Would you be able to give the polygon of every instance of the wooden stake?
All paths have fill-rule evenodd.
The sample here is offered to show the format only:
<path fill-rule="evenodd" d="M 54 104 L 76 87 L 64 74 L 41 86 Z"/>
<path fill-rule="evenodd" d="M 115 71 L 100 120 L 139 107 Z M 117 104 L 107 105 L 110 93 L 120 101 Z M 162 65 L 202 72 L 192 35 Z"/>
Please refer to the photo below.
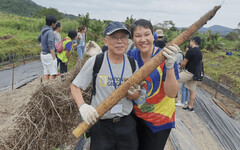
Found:
<path fill-rule="evenodd" d="M 233 115 L 225 106 L 220 103 L 213 97 L 212 100 L 225 112 L 229 117 L 233 117 Z"/>
<path fill-rule="evenodd" d="M 165 57 L 162 55 L 162 51 L 159 51 L 161 52 L 156 55 L 149 61 L 145 64 L 132 76 L 125 82 L 120 86 L 109 96 L 99 105 L 96 109 L 99 115 L 99 116 L 98 120 L 103 115 L 122 99 L 122 98 L 126 96 L 127 92 L 131 85 L 138 84 L 142 81 L 154 71 L 159 65 L 165 61 Z M 221 6 L 215 6 L 214 8 L 202 17 L 196 22 L 172 41 L 166 45 L 171 45 L 174 43 L 178 45 L 178 46 L 182 45 L 185 41 L 189 40 L 194 33 L 211 19 L 216 13 Z M 79 137 L 88 130 L 91 126 L 88 126 L 84 121 L 72 132 L 74 136 L 78 138 Z"/>
<path fill-rule="evenodd" d="M 14 62 L 15 64 L 14 58 L 14 54 L 13 56 L 13 60 L 12 73 L 12 91 L 14 88 L 14 71 L 15 66 Z"/>

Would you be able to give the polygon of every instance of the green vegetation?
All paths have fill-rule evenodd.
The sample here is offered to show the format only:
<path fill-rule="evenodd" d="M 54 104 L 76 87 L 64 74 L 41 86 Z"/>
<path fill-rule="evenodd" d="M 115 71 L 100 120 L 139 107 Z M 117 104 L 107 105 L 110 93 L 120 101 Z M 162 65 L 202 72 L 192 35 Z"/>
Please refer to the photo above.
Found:
<path fill-rule="evenodd" d="M 239 43 L 240 37 L 239 39 L 240 31 L 235 31 L 231 33 L 224 37 L 222 37 L 218 34 L 214 34 L 210 32 L 204 33 L 196 32 L 194 36 L 200 36 L 203 40 L 201 47 L 203 51 L 205 74 L 217 81 L 219 77 L 223 74 L 227 75 L 231 80 L 233 84 L 234 91 L 240 95 L 240 71 L 239 67 L 240 59 Z M 10 14 L 6 14 L 0 13 L 0 36 L 11 35 L 13 38 L 2 40 L 0 40 L 0 60 L 2 61 L 8 57 L 14 55 L 14 61 L 27 56 L 36 56 L 40 54 L 41 48 L 36 46 L 37 44 L 37 38 L 40 33 L 41 28 L 45 25 L 45 21 L 44 17 L 40 18 L 32 18 L 19 16 Z M 103 33 L 106 26 L 110 21 L 108 20 L 103 21 L 99 20 L 93 20 L 89 18 L 88 12 L 86 15 L 80 15 L 74 20 L 69 19 L 65 18 L 59 20 L 62 24 L 63 28 L 61 32 L 62 38 L 66 36 L 69 30 L 73 29 L 77 29 L 81 25 L 87 25 L 87 41 L 92 40 L 96 41 L 101 48 L 103 45 Z M 178 31 L 172 21 L 165 21 L 161 24 L 154 25 L 154 30 L 159 29 L 159 28 L 163 30 L 165 35 L 168 39 L 170 41 L 180 34 L 183 31 Z M 77 52 L 73 50 L 73 56 L 70 61 L 69 68 L 71 69 L 75 64 L 77 56 Z M 137 19 L 131 17 L 127 17 L 125 23 L 129 25 Z M 189 43 L 188 41 L 180 47 L 183 51 Z M 226 55 L 226 52 L 232 52 L 233 56 Z"/>
<path fill-rule="evenodd" d="M 42 7 L 36 4 L 30 0 L 0 0 L 1 5 L 0 6 L 0 11 L 3 12 L 11 14 L 15 14 L 23 16 L 27 16 L 29 17 L 36 13 L 37 11 L 42 9 Z"/>
<path fill-rule="evenodd" d="M 65 14 L 58 11 L 57 9 L 53 8 L 46 8 L 38 5 L 34 2 L 30 0 L 0 0 L 0 12 L 4 13 L 20 15 L 20 16 L 33 17 L 40 18 L 44 17 L 49 14 L 55 15 L 57 19 L 67 18 L 70 19 L 76 19 L 77 17 L 73 15 Z"/>

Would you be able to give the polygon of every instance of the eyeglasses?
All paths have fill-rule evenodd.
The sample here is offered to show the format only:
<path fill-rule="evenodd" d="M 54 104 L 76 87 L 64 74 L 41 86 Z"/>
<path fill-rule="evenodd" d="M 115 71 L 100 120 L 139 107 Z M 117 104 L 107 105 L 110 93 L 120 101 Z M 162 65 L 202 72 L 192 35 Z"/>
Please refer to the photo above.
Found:
<path fill-rule="evenodd" d="M 109 37 L 113 42 L 117 42 L 120 38 L 120 40 L 125 42 L 126 41 L 128 40 L 129 36 L 127 35 L 125 36 L 119 37 L 113 36 L 109 36 Z"/>

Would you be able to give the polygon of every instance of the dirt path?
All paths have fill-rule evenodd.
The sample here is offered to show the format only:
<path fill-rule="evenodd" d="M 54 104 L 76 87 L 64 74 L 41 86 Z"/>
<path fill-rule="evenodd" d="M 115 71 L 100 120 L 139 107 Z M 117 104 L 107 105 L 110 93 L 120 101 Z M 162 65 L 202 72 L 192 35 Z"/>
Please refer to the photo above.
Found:
<path fill-rule="evenodd" d="M 0 92 L 0 130 L 2 129 L 7 122 L 9 118 L 10 118 L 19 112 L 21 108 L 27 104 L 35 90 L 40 84 L 40 78 L 37 78 L 37 79 L 22 87 L 22 88 L 4 91 Z"/>
<path fill-rule="evenodd" d="M 173 150 L 176 146 L 180 149 L 197 149 L 195 150 L 202 149 L 207 149 L 211 150 L 218 149 L 223 149 L 218 143 L 212 134 L 207 127 L 198 116 L 196 113 L 190 113 L 185 111 L 180 108 L 176 108 L 176 129 L 173 129 L 170 136 L 170 140 L 168 140 L 165 150 Z M 39 77 L 33 81 L 19 89 L 4 91 L 0 92 L 0 130 L 4 129 L 8 124 L 8 120 L 13 116 L 18 113 L 23 106 L 26 105 L 33 93 L 38 87 L 41 83 Z M 239 104 L 233 101 L 228 99 L 222 95 L 219 94 L 221 102 L 226 105 L 229 111 L 233 112 L 238 118 L 240 109 Z M 214 90 L 201 83 L 198 85 L 203 88 L 207 91 L 211 93 L 211 91 L 214 92 Z"/>

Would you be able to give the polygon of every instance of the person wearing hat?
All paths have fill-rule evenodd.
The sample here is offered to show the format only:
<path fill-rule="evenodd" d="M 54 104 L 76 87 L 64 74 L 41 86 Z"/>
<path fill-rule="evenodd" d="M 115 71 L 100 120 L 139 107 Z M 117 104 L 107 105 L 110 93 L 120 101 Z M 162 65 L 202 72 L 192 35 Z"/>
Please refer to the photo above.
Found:
<path fill-rule="evenodd" d="M 183 71 L 179 74 L 179 78 L 181 78 L 177 81 L 180 83 L 185 83 L 185 87 L 189 89 L 190 93 L 189 105 L 187 107 L 183 107 L 184 110 L 188 110 L 192 112 L 194 112 L 194 104 L 196 96 L 196 89 L 197 81 L 193 80 L 193 76 L 195 72 L 197 64 L 202 60 L 202 54 L 199 47 L 201 43 L 201 38 L 197 36 L 195 37 L 193 37 L 190 42 L 190 48 L 187 52 L 181 65 L 181 69 L 183 69 Z"/>
<path fill-rule="evenodd" d="M 57 54 L 57 58 L 58 62 L 60 65 L 60 72 L 61 74 L 67 72 L 67 66 L 70 60 L 71 53 L 70 55 L 70 53 L 73 47 L 73 40 L 75 40 L 77 36 L 77 31 L 75 30 L 71 30 L 68 32 L 68 36 L 63 39 L 63 50 L 62 52 Z"/>
<path fill-rule="evenodd" d="M 163 39 L 164 35 L 162 30 L 161 29 L 157 29 L 155 32 L 157 36 L 157 38 L 154 42 L 155 46 L 156 46 L 160 48 L 161 48 L 165 47 L 166 43 Z"/>
<path fill-rule="evenodd" d="M 129 78 L 133 73 L 128 57 L 125 53 L 128 46 L 128 40 L 130 35 L 130 31 L 125 27 L 125 25 L 119 22 L 112 22 L 107 25 L 104 34 L 104 44 L 108 47 L 108 51 L 104 52 L 104 55 L 101 67 L 95 81 L 96 81 L 95 88 L 96 86 L 95 94 L 92 94 L 91 104 L 89 105 L 85 103 L 82 94 L 82 90 L 86 90 L 91 83 L 93 79 L 93 69 L 95 60 L 98 55 L 93 56 L 88 59 L 84 65 L 81 70 L 73 81 L 71 87 L 71 92 L 74 99 L 79 109 L 82 118 L 88 125 L 92 125 L 96 123 L 90 130 L 91 137 L 90 150 L 113 150 L 117 149 L 132 150 L 138 150 L 138 140 L 136 130 L 136 123 L 134 119 L 131 114 L 133 107 L 132 101 L 130 101 L 135 99 L 134 95 L 135 93 L 137 98 L 139 95 L 139 91 L 134 91 L 133 95 L 130 94 L 123 98 L 110 110 L 103 115 L 97 123 L 98 118 L 98 114 L 95 108 L 101 103 L 117 88 L 125 81 L 123 79 Z M 137 64 L 133 59 L 135 63 L 136 69 L 138 69 Z"/>

